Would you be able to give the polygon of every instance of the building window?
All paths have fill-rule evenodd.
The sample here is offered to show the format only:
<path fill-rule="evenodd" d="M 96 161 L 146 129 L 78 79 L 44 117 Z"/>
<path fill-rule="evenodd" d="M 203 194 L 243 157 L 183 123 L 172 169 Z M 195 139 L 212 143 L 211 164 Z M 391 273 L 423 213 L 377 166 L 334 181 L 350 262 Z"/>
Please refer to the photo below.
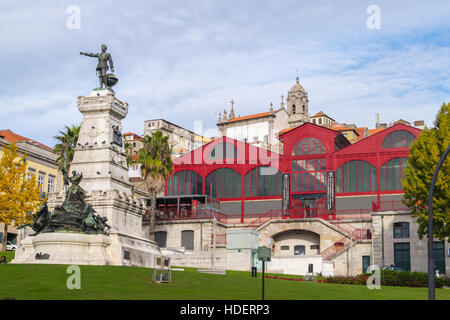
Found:
<path fill-rule="evenodd" d="M 395 239 L 408 238 L 409 238 L 409 223 L 407 222 L 398 222 L 393 224 L 393 236 Z"/>
<path fill-rule="evenodd" d="M 408 131 L 404 130 L 396 130 L 387 135 L 382 144 L 382 148 L 402 148 L 409 147 L 412 142 L 413 142 L 415 138 L 413 134 Z"/>
<path fill-rule="evenodd" d="M 165 231 L 158 231 L 154 233 L 155 237 L 155 241 L 160 248 L 164 248 L 166 247 L 167 237 L 167 232 Z"/>
<path fill-rule="evenodd" d="M 205 183 L 205 194 L 211 197 L 216 198 L 240 198 L 242 193 L 242 176 L 236 171 L 230 168 L 219 168 L 210 173 L 206 178 Z"/>
<path fill-rule="evenodd" d="M 268 135 L 264 135 L 264 142 L 267 146 L 269 143 Z"/>
<path fill-rule="evenodd" d="M 373 192 L 377 191 L 377 173 L 376 168 L 367 161 L 359 160 L 353 160 L 348 162 L 347 162 L 338 168 L 336 172 L 336 192 L 339 193 L 368 192 Z"/>
<path fill-rule="evenodd" d="M 313 171 L 327 170 L 326 169 L 326 159 L 312 159 L 310 160 L 293 160 L 291 163 L 291 168 L 292 172 Z"/>
<path fill-rule="evenodd" d="M 302 155 L 323 154 L 325 153 L 325 149 L 322 143 L 318 140 L 314 138 L 305 138 L 297 142 L 297 143 L 294 147 L 292 153 L 293 156 Z"/>
<path fill-rule="evenodd" d="M 289 250 L 289 246 L 282 246 L 281 245 L 280 250 L 284 250 L 282 251 L 286 250 Z"/>
<path fill-rule="evenodd" d="M 315 125 L 316 123 L 316 119 L 312 119 L 312 121 Z"/>
<path fill-rule="evenodd" d="M 29 181 L 35 174 L 36 172 L 36 170 L 32 168 L 28 168 L 28 172 L 27 177 Z"/>
<path fill-rule="evenodd" d="M 322 191 L 326 189 L 326 172 L 305 172 L 301 173 L 291 173 L 291 184 L 292 192 Z"/>
<path fill-rule="evenodd" d="M 320 246 L 318 245 L 311 245 L 310 248 L 312 250 L 319 250 L 320 248 Z"/>
<path fill-rule="evenodd" d="M 305 255 L 305 246 L 303 245 L 298 245 L 294 246 L 294 255 Z"/>
<path fill-rule="evenodd" d="M 209 159 L 234 159 L 239 157 L 238 150 L 237 152 L 237 147 L 233 144 L 229 143 L 225 142 L 227 143 L 220 143 L 215 146 L 214 147 L 211 151 L 209 155 Z"/>
<path fill-rule="evenodd" d="M 42 193 L 44 191 L 44 187 L 45 175 L 41 173 L 39 173 L 38 176 L 38 180 L 37 180 L 39 188 L 39 189 Z"/>
<path fill-rule="evenodd" d="M 176 173 L 171 177 L 169 179 L 167 183 L 167 193 L 169 196 L 180 195 L 195 195 L 202 194 L 203 178 L 197 173 L 193 171 L 189 170 L 184 170 Z"/>
<path fill-rule="evenodd" d="M 445 262 L 445 246 L 443 242 L 433 242 L 433 256 L 436 267 L 441 275 L 445 275 L 446 271 Z"/>
<path fill-rule="evenodd" d="M 261 166 L 252 169 L 246 173 L 244 181 L 245 191 L 245 197 L 270 196 L 277 196 L 282 194 L 282 174 L 278 170 L 273 167 L 267 166 Z"/>
<path fill-rule="evenodd" d="M 292 105 L 292 114 L 295 114 L 296 112 L 296 106 L 294 105 Z"/>
<path fill-rule="evenodd" d="M 181 246 L 185 248 L 187 250 L 193 250 L 194 248 L 194 231 L 192 230 L 183 230 L 181 233 Z"/>
<path fill-rule="evenodd" d="M 404 176 L 404 171 L 407 165 L 407 158 L 396 158 L 386 162 L 380 169 L 380 187 L 381 191 L 403 190 L 401 182 Z"/>
<path fill-rule="evenodd" d="M 319 125 L 322 124 L 322 118 L 320 118 L 319 117 L 318 122 Z"/>
<path fill-rule="evenodd" d="M 410 271 L 411 267 L 410 262 L 410 244 L 409 242 L 407 243 L 394 243 L 394 261 L 395 265 L 405 271 Z"/>
<path fill-rule="evenodd" d="M 55 192 L 54 191 L 54 185 L 55 177 L 51 176 L 49 176 L 48 179 L 48 191 L 46 192 L 51 193 Z"/>

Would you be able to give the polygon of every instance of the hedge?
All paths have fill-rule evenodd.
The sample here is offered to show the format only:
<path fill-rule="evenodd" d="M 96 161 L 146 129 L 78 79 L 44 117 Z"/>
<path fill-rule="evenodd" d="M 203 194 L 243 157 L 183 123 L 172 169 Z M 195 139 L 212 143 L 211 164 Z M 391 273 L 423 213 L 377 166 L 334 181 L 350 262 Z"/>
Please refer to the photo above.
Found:
<path fill-rule="evenodd" d="M 392 286 L 415 287 L 428 287 L 428 274 L 421 272 L 413 272 L 385 270 L 381 270 L 381 286 Z M 327 277 L 327 283 L 349 284 L 353 284 L 366 285 L 367 280 L 371 274 L 367 273 L 351 277 L 340 276 L 332 277 Z M 438 278 L 435 278 L 435 284 L 436 288 L 440 288 L 444 286 L 450 286 L 450 278 L 442 277 Z"/>

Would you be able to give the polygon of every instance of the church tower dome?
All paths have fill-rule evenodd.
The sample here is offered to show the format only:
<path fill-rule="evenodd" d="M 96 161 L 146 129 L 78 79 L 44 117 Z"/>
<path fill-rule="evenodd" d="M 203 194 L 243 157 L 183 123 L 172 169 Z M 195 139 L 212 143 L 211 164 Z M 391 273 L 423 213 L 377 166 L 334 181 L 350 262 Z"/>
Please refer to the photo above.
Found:
<path fill-rule="evenodd" d="M 300 92 L 302 93 L 306 93 L 305 89 L 304 88 L 299 82 L 299 77 L 296 77 L 296 84 L 293 86 L 291 88 L 289 92 L 292 93 Z"/>
<path fill-rule="evenodd" d="M 299 82 L 299 77 L 296 77 L 296 83 L 291 88 L 288 93 L 287 102 L 287 107 L 289 115 L 289 127 L 296 127 L 304 123 L 309 122 L 308 105 L 309 100 L 307 93 L 303 86 Z"/>

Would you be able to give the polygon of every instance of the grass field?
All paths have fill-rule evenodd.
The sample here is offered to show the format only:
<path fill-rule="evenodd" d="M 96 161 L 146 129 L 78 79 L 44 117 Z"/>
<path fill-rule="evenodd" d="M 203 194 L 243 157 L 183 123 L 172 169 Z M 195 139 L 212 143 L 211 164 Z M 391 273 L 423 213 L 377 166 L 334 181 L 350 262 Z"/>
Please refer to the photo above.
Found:
<path fill-rule="evenodd" d="M 0 266 L 0 299 L 111 299 L 156 299 L 179 300 L 191 299 L 195 300 L 226 299 L 234 300 L 255 299 L 261 299 L 261 274 L 256 279 L 251 277 L 250 272 L 228 271 L 226 275 L 200 274 L 193 268 L 185 268 L 185 271 L 172 271 L 172 284 L 152 284 L 152 270 L 147 268 L 108 266 L 80 266 L 81 272 L 81 290 L 69 290 L 66 286 L 67 278 L 71 275 L 66 273 L 67 266 L 61 265 L 17 265 L 9 264 Z M 332 299 L 365 300 L 427 299 L 427 288 L 383 287 L 379 290 L 369 290 L 366 286 L 300 282 L 283 280 L 266 279 L 266 299 L 280 300 L 299 300 L 303 299 L 322 300 Z M 436 289 L 436 298 L 450 300 L 450 289 Z"/>

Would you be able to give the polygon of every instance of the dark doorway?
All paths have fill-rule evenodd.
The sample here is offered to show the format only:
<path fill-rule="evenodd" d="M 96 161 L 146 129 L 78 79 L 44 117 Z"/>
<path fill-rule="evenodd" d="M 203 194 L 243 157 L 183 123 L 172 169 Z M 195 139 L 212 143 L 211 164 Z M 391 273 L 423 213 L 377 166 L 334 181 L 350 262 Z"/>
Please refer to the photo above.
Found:
<path fill-rule="evenodd" d="M 370 256 L 362 256 L 362 272 L 365 273 L 366 273 L 370 265 Z"/>
<path fill-rule="evenodd" d="M 183 230 L 181 236 L 181 246 L 185 248 L 187 250 L 193 250 L 194 248 L 194 231 L 192 230 Z"/>

